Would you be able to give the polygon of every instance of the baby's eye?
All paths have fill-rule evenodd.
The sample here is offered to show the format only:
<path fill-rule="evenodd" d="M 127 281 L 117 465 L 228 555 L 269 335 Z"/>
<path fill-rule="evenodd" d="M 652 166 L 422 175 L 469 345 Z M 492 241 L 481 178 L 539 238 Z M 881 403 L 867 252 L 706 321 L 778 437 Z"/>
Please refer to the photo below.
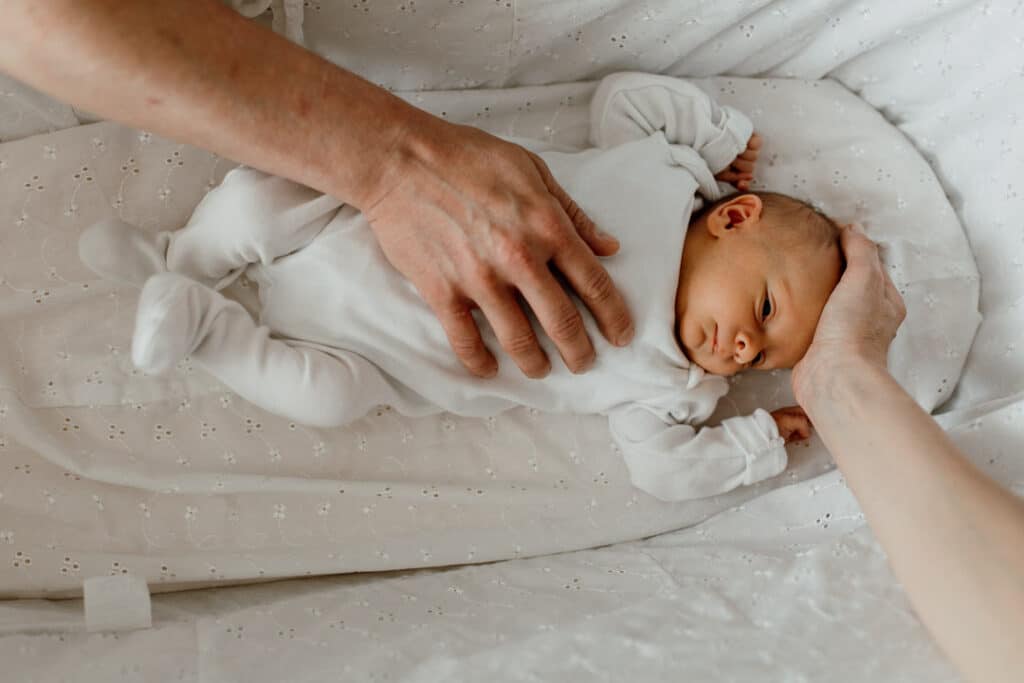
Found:
<path fill-rule="evenodd" d="M 772 310 L 772 306 L 770 298 L 766 297 L 762 306 L 762 320 L 766 320 L 771 314 Z"/>

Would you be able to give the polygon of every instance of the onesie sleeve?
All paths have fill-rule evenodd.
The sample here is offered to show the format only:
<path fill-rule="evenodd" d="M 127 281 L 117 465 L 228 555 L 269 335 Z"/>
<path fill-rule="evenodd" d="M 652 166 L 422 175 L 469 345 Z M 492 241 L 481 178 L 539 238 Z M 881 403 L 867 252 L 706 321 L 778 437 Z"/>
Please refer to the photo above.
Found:
<path fill-rule="evenodd" d="M 708 94 L 689 82 L 673 77 L 634 72 L 622 72 L 605 77 L 600 83 L 591 102 L 591 143 L 598 147 L 612 147 L 662 131 L 669 143 L 693 147 L 714 174 L 723 170 L 744 150 L 753 132 L 753 125 L 746 115 L 731 107 L 717 104 Z"/>
<path fill-rule="evenodd" d="M 726 492 L 742 485 L 749 485 L 777 475 L 786 468 L 787 458 L 784 442 L 771 415 L 766 410 L 758 409 L 751 415 L 726 419 L 719 426 L 696 428 L 686 421 L 691 416 L 679 415 L 663 416 L 641 404 L 630 404 L 614 410 L 609 415 L 609 424 L 613 438 L 621 450 L 634 485 L 661 500 L 671 502 L 707 497 Z"/>

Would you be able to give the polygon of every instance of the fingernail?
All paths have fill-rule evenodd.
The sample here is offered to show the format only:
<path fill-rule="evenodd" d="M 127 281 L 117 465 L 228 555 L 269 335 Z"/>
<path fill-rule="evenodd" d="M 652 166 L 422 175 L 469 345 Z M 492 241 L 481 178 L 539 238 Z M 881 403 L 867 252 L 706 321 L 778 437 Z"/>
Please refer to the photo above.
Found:
<path fill-rule="evenodd" d="M 581 363 L 580 366 L 571 370 L 575 374 L 580 374 L 584 373 L 590 369 L 593 365 L 596 357 L 592 355 Z"/>
<path fill-rule="evenodd" d="M 551 370 L 550 360 L 549 362 L 546 358 L 544 364 L 537 371 L 530 373 L 526 373 L 529 378 L 534 379 L 542 379 L 548 376 Z"/>
<path fill-rule="evenodd" d="M 629 344 L 632 340 L 635 333 L 635 329 L 631 324 L 626 330 L 619 335 L 615 342 L 617 346 L 625 346 Z"/>

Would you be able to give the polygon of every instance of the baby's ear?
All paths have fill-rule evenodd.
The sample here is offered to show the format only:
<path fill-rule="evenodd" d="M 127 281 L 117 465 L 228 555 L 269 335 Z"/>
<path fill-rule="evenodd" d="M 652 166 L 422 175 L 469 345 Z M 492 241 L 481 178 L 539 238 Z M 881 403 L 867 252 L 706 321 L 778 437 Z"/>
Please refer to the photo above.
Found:
<path fill-rule="evenodd" d="M 756 194 L 743 193 L 736 196 L 718 207 L 708 218 L 708 230 L 716 237 L 724 237 L 728 232 L 738 229 L 748 229 L 760 224 L 763 208 L 762 200 Z"/>
<path fill-rule="evenodd" d="M 733 211 L 733 224 L 738 227 L 745 225 L 760 223 L 763 212 L 763 203 L 760 197 L 754 194 L 745 193 L 739 196 L 734 200 L 736 205 Z"/>

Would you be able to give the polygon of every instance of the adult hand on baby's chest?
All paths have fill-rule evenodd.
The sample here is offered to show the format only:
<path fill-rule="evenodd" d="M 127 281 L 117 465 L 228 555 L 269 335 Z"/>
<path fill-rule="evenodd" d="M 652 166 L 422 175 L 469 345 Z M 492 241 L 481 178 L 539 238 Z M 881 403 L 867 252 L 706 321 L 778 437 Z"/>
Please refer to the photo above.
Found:
<path fill-rule="evenodd" d="M 439 319 L 457 356 L 472 373 L 485 377 L 495 374 L 497 362 L 483 343 L 471 313 L 477 307 L 484 314 L 503 348 L 528 377 L 544 377 L 551 367 L 521 307 L 518 294 L 532 310 L 571 370 L 581 372 L 591 365 L 595 355 L 578 310 L 551 270 L 554 266 L 593 313 L 601 330 L 610 341 L 626 344 L 632 336 L 632 323 L 622 297 L 594 254 L 611 255 L 619 247 L 613 238 L 599 236 L 594 225 L 553 179 L 543 161 L 528 151 L 470 127 L 454 126 L 429 116 L 414 136 L 406 134 L 390 157 L 396 160 L 381 171 L 378 187 L 362 208 L 389 262 L 412 282 Z"/>

